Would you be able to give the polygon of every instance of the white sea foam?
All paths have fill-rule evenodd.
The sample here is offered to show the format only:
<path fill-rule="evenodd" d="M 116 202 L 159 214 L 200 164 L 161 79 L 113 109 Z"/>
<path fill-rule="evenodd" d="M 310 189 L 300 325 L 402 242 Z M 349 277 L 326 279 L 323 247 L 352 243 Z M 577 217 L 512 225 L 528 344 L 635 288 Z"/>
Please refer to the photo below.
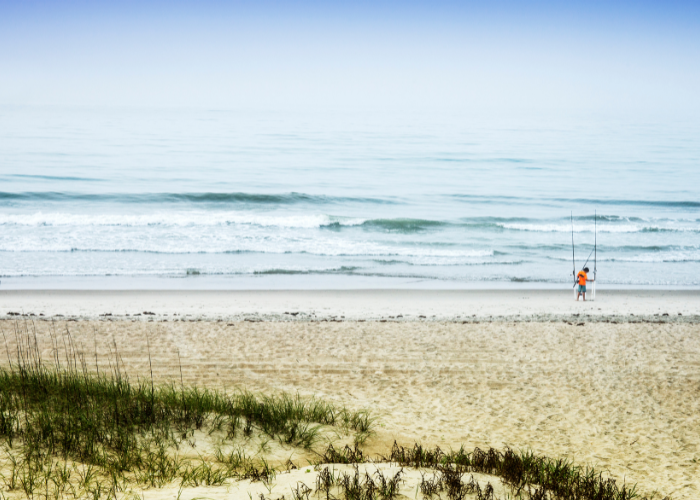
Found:
<path fill-rule="evenodd" d="M 597 228 L 592 224 L 578 224 L 574 226 L 575 233 L 592 233 L 596 231 L 599 233 L 629 233 L 652 232 L 700 232 L 700 228 L 696 225 L 692 226 L 666 225 L 634 224 L 598 224 Z M 500 223 L 496 225 L 506 229 L 535 232 L 553 232 L 570 233 L 572 229 L 571 225 L 554 223 L 550 224 L 508 223 Z"/>
<path fill-rule="evenodd" d="M 169 211 L 138 214 L 122 214 L 102 213 L 94 214 L 58 212 L 12 213 L 0 213 L 0 225 L 11 226 L 46 227 L 134 227 L 207 227 L 236 225 L 275 228 L 313 229 L 336 225 L 349 227 L 362 225 L 373 220 L 366 218 L 334 216 L 325 214 L 294 214 L 264 213 L 236 211 Z M 574 229 L 576 233 L 592 233 L 596 230 L 600 233 L 678 232 L 700 232 L 700 226 L 697 221 L 683 220 L 668 220 L 661 224 L 648 221 L 616 223 L 602 223 L 595 226 L 591 223 L 575 224 Z M 504 223 L 495 223 L 495 226 L 510 230 L 532 232 L 555 232 L 569 233 L 572 225 L 559 223 Z"/>
<path fill-rule="evenodd" d="M 671 263 L 694 262 L 700 262 L 700 252 L 686 252 L 681 251 L 677 252 L 664 252 L 645 254 L 641 254 L 630 256 L 617 256 L 609 258 L 599 259 L 612 262 L 647 263 Z"/>
<path fill-rule="evenodd" d="M 625 255 L 624 253 L 616 252 L 612 254 L 608 253 L 604 255 L 599 253 L 597 259 L 598 262 L 641 263 L 663 263 L 686 262 L 696 262 L 700 263 L 700 252 L 696 251 L 669 251 L 667 252 L 656 252 L 644 254 Z M 571 255 L 567 256 L 560 255 L 549 257 L 549 260 L 571 263 Z"/>
<path fill-rule="evenodd" d="M 349 226 L 362 224 L 367 219 L 337 217 L 321 214 L 302 214 L 294 215 L 260 214 L 252 212 L 216 211 L 181 211 L 177 212 L 159 212 L 143 214 L 116 214 L 104 213 L 100 214 L 48 213 L 38 212 L 30 214 L 0 214 L 0 225 L 35 226 L 75 227 L 96 226 L 143 227 L 150 226 L 180 227 L 195 226 L 222 226 L 234 224 L 247 225 L 255 225 L 263 227 L 298 228 L 317 228 L 335 223 Z"/>
<path fill-rule="evenodd" d="M 356 241 L 333 235 L 329 237 L 314 235 L 302 236 L 292 229 L 285 232 L 270 232 L 263 229 L 252 231 L 194 231 L 189 228 L 182 228 L 162 234 L 139 230 L 132 230 L 128 232 L 116 232 L 106 228 L 86 229 L 79 231 L 69 229 L 54 231 L 49 235 L 36 231 L 26 231 L 19 234 L 8 234 L 0 240 L 0 251 L 13 252 L 142 252 L 172 254 L 215 254 L 245 252 L 271 254 L 302 253 L 327 256 L 403 257 L 426 258 L 469 259 L 491 257 L 495 254 L 492 249 L 460 249 L 424 246 L 394 246 L 371 241 Z"/>

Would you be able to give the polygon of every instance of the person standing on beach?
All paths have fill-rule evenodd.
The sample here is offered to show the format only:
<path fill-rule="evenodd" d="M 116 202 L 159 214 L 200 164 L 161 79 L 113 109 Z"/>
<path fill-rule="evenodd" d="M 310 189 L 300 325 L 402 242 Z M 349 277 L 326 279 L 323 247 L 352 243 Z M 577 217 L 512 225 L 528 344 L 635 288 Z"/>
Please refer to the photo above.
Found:
<path fill-rule="evenodd" d="M 586 301 L 586 287 L 587 281 L 592 281 L 593 283 L 594 279 L 588 280 L 587 275 L 589 268 L 585 267 L 579 272 L 577 277 L 578 281 L 578 291 L 576 300 L 578 301 L 582 293 L 583 295 L 583 301 Z"/>

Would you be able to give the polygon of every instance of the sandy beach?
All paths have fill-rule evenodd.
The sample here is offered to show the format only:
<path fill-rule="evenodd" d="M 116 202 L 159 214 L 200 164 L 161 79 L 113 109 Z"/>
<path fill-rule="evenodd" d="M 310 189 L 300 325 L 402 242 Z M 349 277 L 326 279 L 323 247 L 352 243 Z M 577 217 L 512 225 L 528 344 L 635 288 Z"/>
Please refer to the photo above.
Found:
<path fill-rule="evenodd" d="M 115 342 L 129 374 L 134 377 L 148 374 L 148 337 L 155 378 L 161 383 L 180 379 L 179 353 L 185 383 L 226 389 L 243 388 L 264 392 L 287 391 L 318 396 L 356 408 L 368 408 L 378 417 L 377 434 L 366 443 L 369 450 L 382 453 L 396 440 L 404 444 L 421 443 L 445 448 L 484 447 L 527 449 L 553 457 L 565 457 L 609 471 L 619 482 L 637 483 L 640 491 L 684 500 L 700 496 L 700 299 L 698 291 L 599 291 L 596 302 L 573 302 L 571 292 L 535 291 L 129 292 L 0 292 L 0 326 L 7 335 L 10 350 L 15 322 L 33 321 L 46 357 L 50 357 L 49 328 L 68 329 L 78 345 L 89 353 L 96 342 L 99 361 L 106 363 L 111 343 Z"/>
<path fill-rule="evenodd" d="M 95 320 L 105 314 L 123 318 L 148 311 L 163 319 L 174 314 L 191 319 L 255 319 L 272 320 L 341 318 L 349 320 L 392 319 L 416 320 L 420 319 L 453 321 L 460 319 L 478 318 L 549 319 L 554 316 L 584 315 L 598 318 L 612 316 L 696 315 L 700 313 L 700 290 L 691 288 L 684 290 L 608 290 L 599 288 L 595 301 L 575 302 L 571 287 L 565 286 L 559 289 L 525 289 L 425 290 L 390 289 L 386 290 L 218 290 L 214 291 L 146 290 L 0 290 L 0 318 L 10 312 L 50 316 L 59 314 Z"/>

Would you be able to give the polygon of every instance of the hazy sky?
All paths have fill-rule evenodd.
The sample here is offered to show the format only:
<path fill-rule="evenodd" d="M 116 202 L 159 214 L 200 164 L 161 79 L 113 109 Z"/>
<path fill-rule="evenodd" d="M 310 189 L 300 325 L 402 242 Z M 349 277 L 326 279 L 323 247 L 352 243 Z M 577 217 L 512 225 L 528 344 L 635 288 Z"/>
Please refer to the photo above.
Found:
<path fill-rule="evenodd" d="M 177 106 L 214 108 L 313 109 L 459 109 L 485 111 L 524 110 L 661 113 L 692 116 L 700 111 L 700 1 L 544 2 L 353 1 L 342 4 L 338 2 L 96 1 L 51 2 L 0 0 L 0 104 L 59 104 Z"/>

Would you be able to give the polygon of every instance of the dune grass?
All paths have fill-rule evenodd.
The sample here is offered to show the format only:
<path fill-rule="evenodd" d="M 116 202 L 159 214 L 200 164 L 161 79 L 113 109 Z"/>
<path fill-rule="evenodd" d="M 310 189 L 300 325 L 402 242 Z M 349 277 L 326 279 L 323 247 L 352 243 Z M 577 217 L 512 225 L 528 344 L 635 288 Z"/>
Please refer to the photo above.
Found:
<path fill-rule="evenodd" d="M 349 410 L 318 399 L 286 394 L 267 396 L 243 391 L 231 394 L 177 384 L 155 385 L 152 379 L 132 382 L 120 367 L 118 354 L 107 370 L 89 370 L 84 354 L 75 349 L 68 333 L 60 342 L 64 349 L 59 356 L 59 339 L 52 336 L 53 360 L 42 360 L 35 332 L 26 324 L 15 323 L 15 353 L 7 352 L 10 369 L 0 369 L 0 439 L 7 462 L 0 469 L 0 490 L 24 492 L 28 497 L 114 497 L 135 485 L 142 487 L 160 487 L 178 480 L 182 486 L 217 485 L 233 477 L 266 481 L 275 473 L 264 459 L 253 459 L 239 450 L 226 453 L 218 449 L 214 460 L 190 460 L 178 453 L 196 431 L 217 432 L 227 440 L 263 435 L 290 447 L 309 449 L 316 443 L 322 426 L 335 426 L 354 433 L 360 441 L 370 433 L 372 420 L 367 412 Z"/>
<path fill-rule="evenodd" d="M 462 449 L 446 452 L 438 448 L 425 448 L 417 444 L 412 447 L 402 447 L 395 442 L 389 455 L 371 459 L 355 446 L 336 450 L 331 444 L 318 460 L 317 467 L 319 471 L 314 489 L 304 488 L 293 491 L 293 500 L 310 500 L 311 496 L 318 499 L 371 500 L 390 500 L 399 497 L 405 467 L 420 470 L 421 479 L 415 492 L 410 493 L 418 500 L 497 500 L 491 482 L 480 483 L 475 480 L 473 473 L 481 473 L 499 478 L 508 491 L 504 500 L 650 500 L 655 497 L 642 496 L 632 487 L 617 484 L 615 480 L 589 467 L 582 467 L 563 459 L 556 460 L 529 452 L 517 453 L 509 449 L 502 451 L 491 448 L 485 451 L 477 448 L 470 452 Z M 392 476 L 386 476 L 377 468 L 373 475 L 365 470 L 362 474 L 357 464 L 375 461 L 397 465 L 402 468 Z M 351 465 L 354 472 L 336 472 L 330 464 Z"/>
<path fill-rule="evenodd" d="M 440 448 L 426 449 L 419 445 L 410 448 L 402 447 L 395 443 L 387 459 L 404 466 L 434 469 L 437 473 L 433 478 L 426 481 L 424 476 L 420 489 L 427 498 L 444 491 L 449 500 L 461 500 L 469 493 L 476 493 L 478 497 L 489 496 L 487 492 L 481 492 L 477 485 L 463 483 L 462 478 L 465 474 L 474 472 L 488 474 L 500 477 L 513 491 L 514 498 L 565 500 L 626 500 L 647 498 L 638 494 L 634 486 L 618 485 L 615 479 L 608 477 L 590 467 L 581 467 L 566 459 L 553 459 L 530 452 L 517 453 L 509 448 L 502 452 L 493 448 L 486 451 L 477 448 L 470 452 L 465 451 L 463 447 L 456 451 L 444 452 Z"/>
<path fill-rule="evenodd" d="M 652 500 L 639 494 L 634 486 L 619 485 L 615 480 L 592 468 L 579 466 L 565 459 L 553 459 L 530 452 L 518 453 L 510 449 L 501 451 L 491 448 L 485 451 L 477 448 L 470 452 L 461 449 L 446 452 L 438 448 L 425 448 L 417 443 L 412 447 L 402 447 L 395 442 L 388 455 L 376 457 L 376 461 L 394 463 L 401 466 L 423 470 L 419 490 L 423 499 L 463 500 L 469 498 L 494 500 L 493 488 L 489 483 L 483 488 L 471 477 L 467 481 L 466 474 L 480 473 L 499 477 L 511 491 L 511 499 L 536 500 Z M 345 473 L 335 478 L 326 478 L 322 481 L 317 481 L 317 489 L 324 497 L 332 486 L 341 487 L 344 493 L 341 497 L 362 500 L 373 500 L 391 498 L 397 495 L 400 484 L 400 474 L 392 479 L 391 495 L 381 493 L 387 489 L 378 489 L 370 476 L 361 477 L 356 471 L 353 479 Z M 318 464 L 354 464 L 371 461 L 357 446 L 336 450 L 331 444 L 318 460 Z M 380 475 L 378 484 L 386 485 L 387 479 Z"/>

